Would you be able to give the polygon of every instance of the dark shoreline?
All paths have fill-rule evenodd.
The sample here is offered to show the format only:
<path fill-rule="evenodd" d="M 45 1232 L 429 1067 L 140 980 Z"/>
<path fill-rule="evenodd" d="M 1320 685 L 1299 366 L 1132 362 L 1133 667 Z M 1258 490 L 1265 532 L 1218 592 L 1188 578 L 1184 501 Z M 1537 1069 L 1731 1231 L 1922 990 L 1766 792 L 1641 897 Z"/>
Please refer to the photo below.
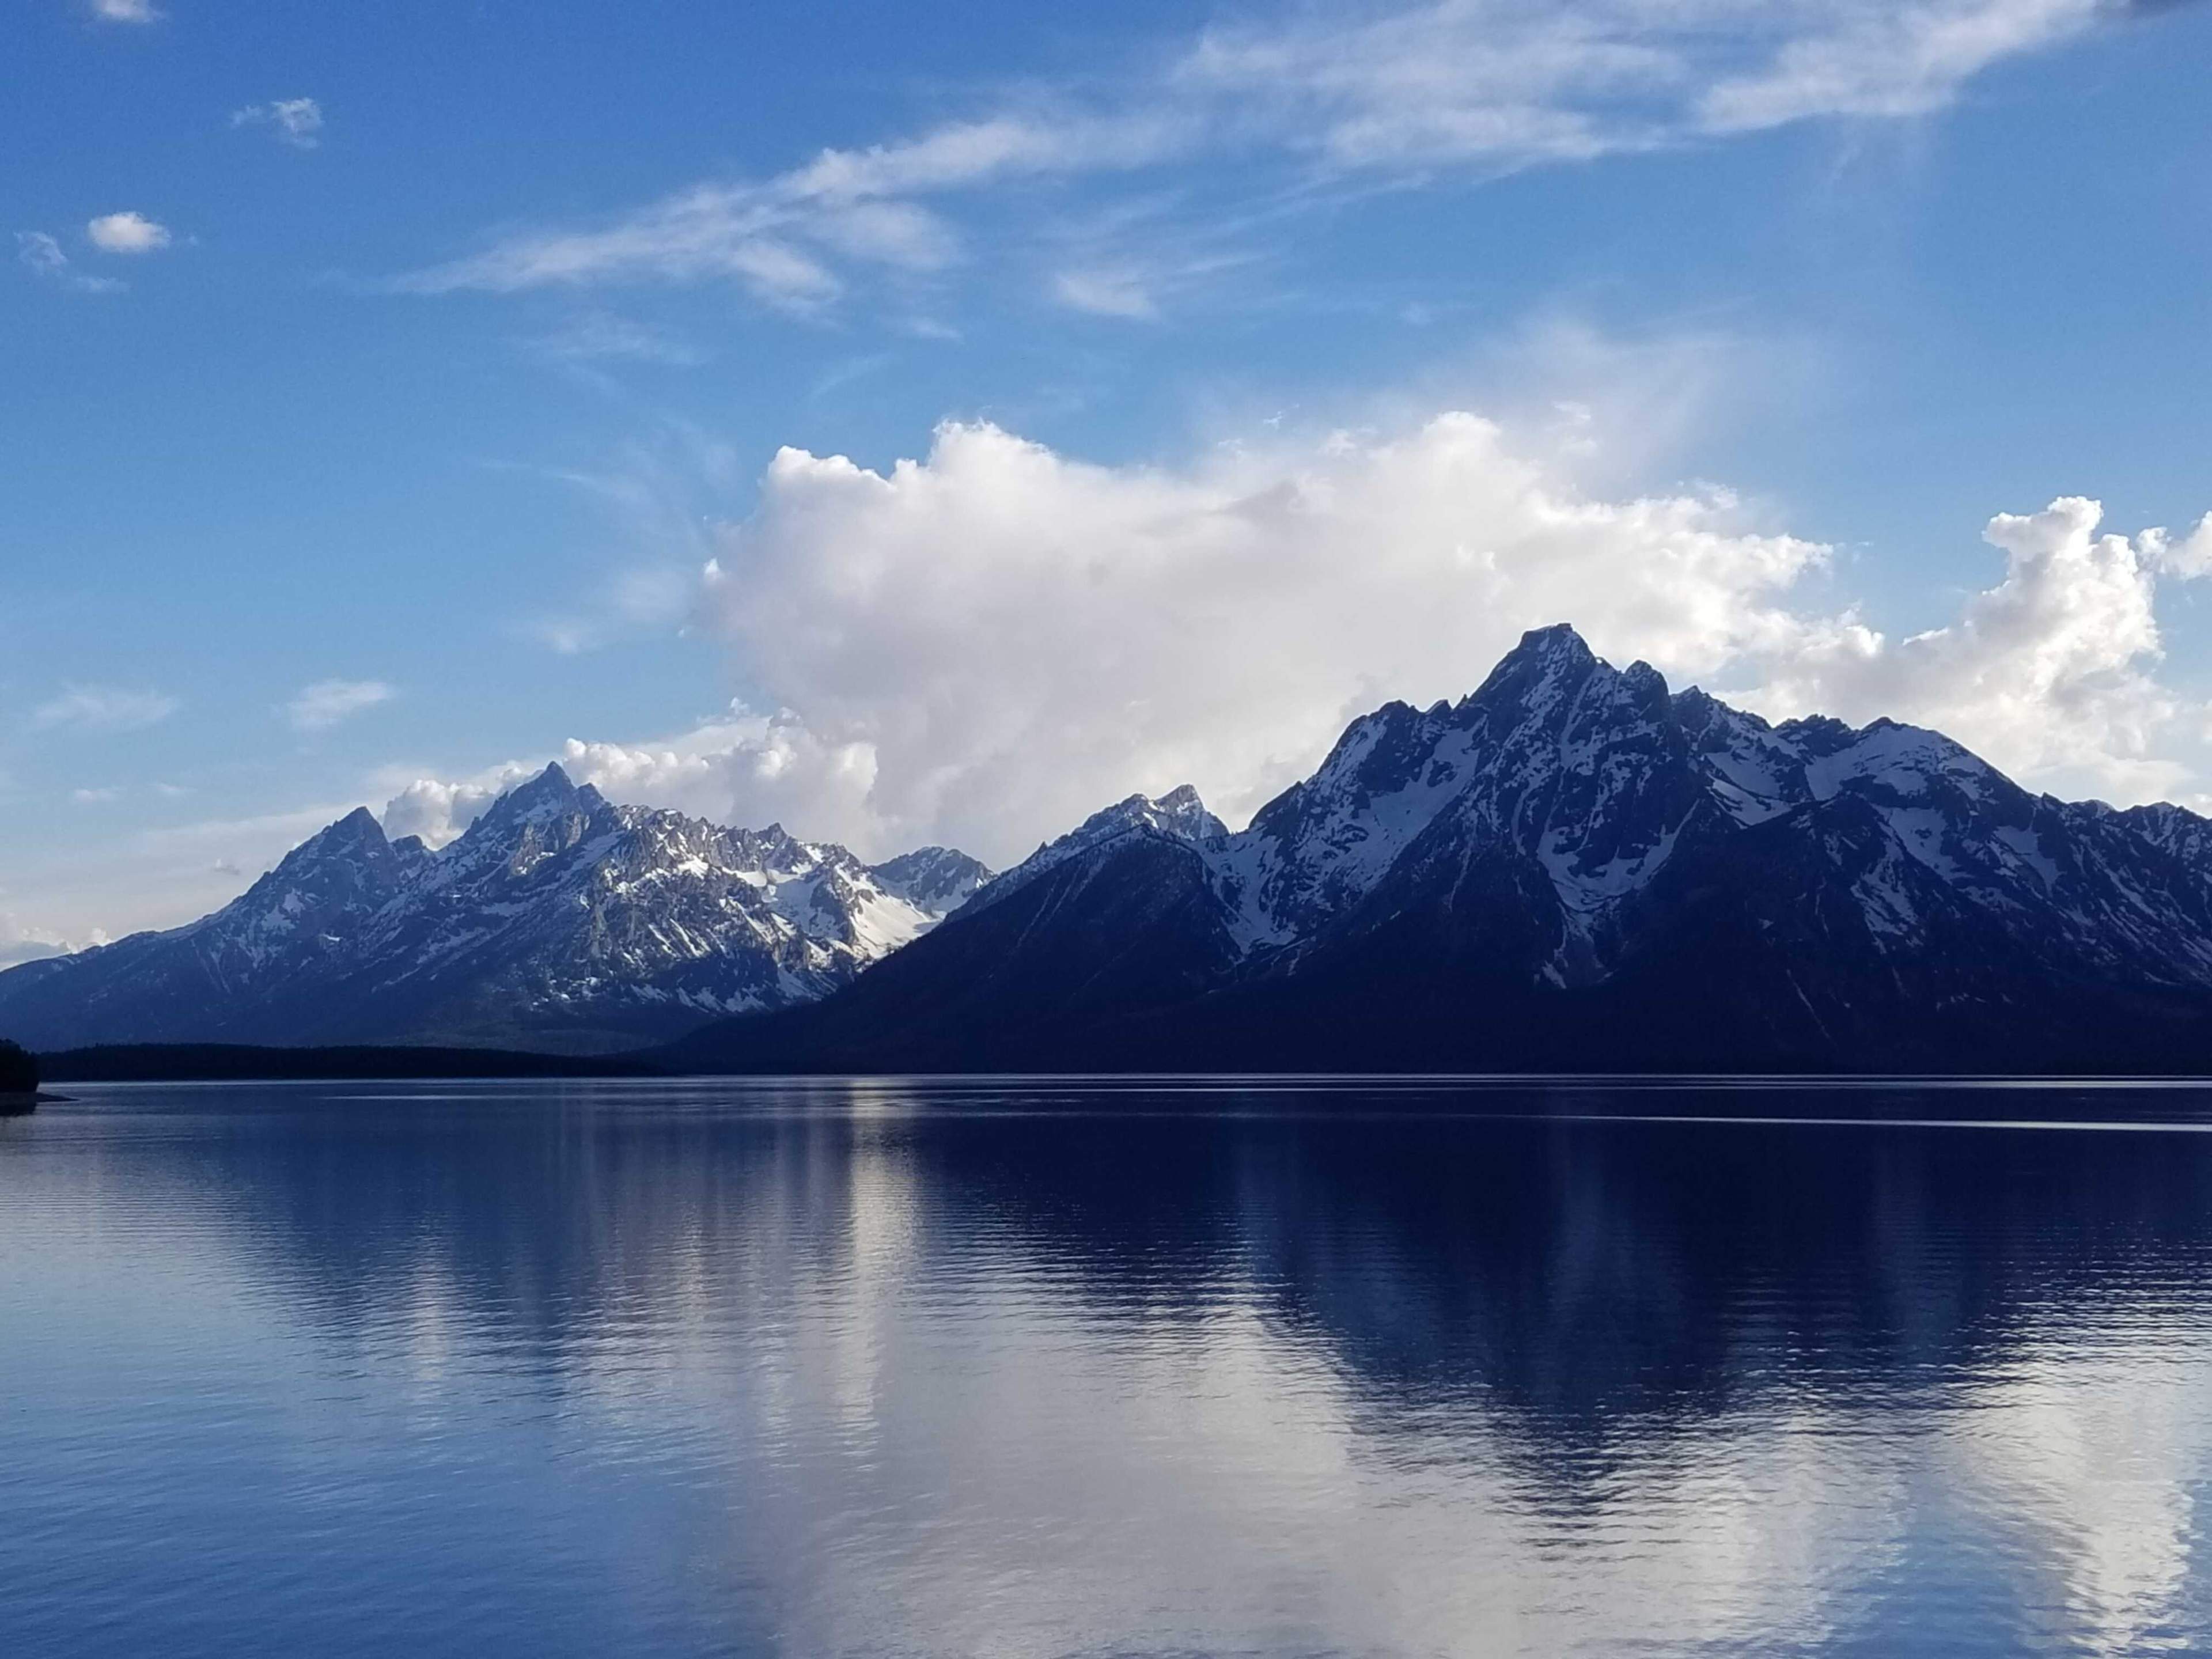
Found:
<path fill-rule="evenodd" d="M 1840 1091 L 1867 1085 L 1936 1090 L 2028 1085 L 2212 1087 L 2212 1075 L 2118 1071 L 2002 1073 L 1938 1071 L 1911 1073 L 1783 1072 L 1753 1069 L 1586 1072 L 1433 1067 L 1341 1069 L 1322 1067 L 1053 1066 L 1002 1063 L 838 1068 L 817 1063 L 782 1068 L 659 1064 L 664 1051 L 586 1057 L 489 1048 L 363 1045 L 294 1048 L 219 1044 L 130 1044 L 53 1051 L 39 1056 L 45 1082 L 345 1081 L 360 1079 L 726 1079 L 877 1077 L 939 1080 L 1111 1079 L 1132 1086 L 1195 1078 L 1323 1081 L 1395 1086 L 1458 1084 L 1490 1087 L 1544 1086 L 1641 1089 L 1687 1087 L 1753 1091 L 1784 1086 Z M 33 1095 L 0 1095 L 0 1114 L 70 1098 L 42 1089 Z"/>
<path fill-rule="evenodd" d="M 665 1070 L 630 1056 L 565 1056 L 502 1049 L 358 1045 L 306 1048 L 285 1048 L 222 1044 L 111 1044 L 40 1054 L 40 1076 L 48 1082 L 322 1080 L 431 1079 L 614 1079 L 665 1075 Z"/>

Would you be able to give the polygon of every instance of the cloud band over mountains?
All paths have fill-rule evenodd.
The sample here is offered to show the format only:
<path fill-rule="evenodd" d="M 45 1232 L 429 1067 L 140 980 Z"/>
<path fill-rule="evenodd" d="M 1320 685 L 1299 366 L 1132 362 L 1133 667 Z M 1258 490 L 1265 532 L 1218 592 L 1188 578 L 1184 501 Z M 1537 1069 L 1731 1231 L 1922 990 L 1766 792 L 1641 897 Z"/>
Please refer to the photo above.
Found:
<path fill-rule="evenodd" d="M 1723 489 L 1600 499 L 1486 418 L 1455 411 L 1393 434 L 1334 433 L 1266 448 L 1219 447 L 1178 467 L 1091 465 L 984 422 L 942 425 L 927 455 L 882 471 L 787 447 L 769 466 L 754 515 L 724 530 L 696 595 L 696 620 L 723 639 L 769 714 L 738 710 L 672 738 L 637 744 L 570 741 L 563 764 L 613 796 L 841 840 L 872 854 L 941 841 L 1003 865 L 1112 799 L 1191 781 L 1233 823 L 1310 768 L 1349 718 L 1392 696 L 1421 702 L 1462 696 L 1526 628 L 1569 619 L 1616 661 L 1646 658 L 1680 686 L 1698 680 L 1777 717 L 1820 711 L 1861 721 L 1885 714 L 1940 726 L 2030 784 L 2126 802 L 2203 793 L 2202 711 L 2158 679 L 2157 584 L 2212 571 L 2212 516 L 2185 533 L 2100 534 L 2100 508 L 2080 496 L 1990 522 L 1990 579 L 1947 627 L 1890 639 L 1849 609 L 1808 602 L 1831 550 L 1760 524 Z M 465 781 L 413 782 L 386 809 L 389 828 L 442 839 L 537 763 L 518 762 Z"/>

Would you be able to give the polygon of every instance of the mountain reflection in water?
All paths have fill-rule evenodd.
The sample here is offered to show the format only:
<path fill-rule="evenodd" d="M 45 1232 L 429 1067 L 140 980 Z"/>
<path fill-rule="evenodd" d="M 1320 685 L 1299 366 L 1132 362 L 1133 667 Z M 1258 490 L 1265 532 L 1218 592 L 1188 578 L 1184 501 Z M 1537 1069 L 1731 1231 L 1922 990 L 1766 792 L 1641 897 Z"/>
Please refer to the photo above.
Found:
<path fill-rule="evenodd" d="M 2194 1126 L 2212 1091 L 1607 1090 L 1604 1088 L 815 1083 L 107 1087 L 0 1127 L 0 1651 L 29 1654 L 1863 1653 L 2187 1652 L 2212 1648 L 2212 1598 L 2197 1506 L 2212 1462 L 2212 1139 Z M 2144 1130 L 1863 1122 L 1591 1121 L 1650 1114 L 2164 1119 Z"/>

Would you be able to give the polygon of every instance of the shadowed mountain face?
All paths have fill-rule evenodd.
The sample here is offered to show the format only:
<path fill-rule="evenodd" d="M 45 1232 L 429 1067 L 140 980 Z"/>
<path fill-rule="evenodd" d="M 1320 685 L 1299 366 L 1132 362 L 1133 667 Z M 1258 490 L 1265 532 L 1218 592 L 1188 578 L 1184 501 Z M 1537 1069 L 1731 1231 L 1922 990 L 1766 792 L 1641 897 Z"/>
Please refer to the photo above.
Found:
<path fill-rule="evenodd" d="M 781 830 L 734 830 L 673 813 L 614 805 L 554 767 L 501 798 L 456 842 L 434 854 L 413 837 L 389 842 L 373 815 L 359 810 L 302 844 L 236 902 L 197 923 L 0 973 L 0 1028 L 40 1048 L 127 1042 L 490 1043 L 589 1053 L 667 1039 L 713 1017 L 819 997 L 932 926 L 988 875 L 980 864 L 947 848 L 927 848 L 872 869 L 842 848 L 799 842 Z"/>
<path fill-rule="evenodd" d="M 1320 769 L 1229 836 L 1189 792 L 1112 807 L 1001 878 L 887 967 L 816 1006 L 706 1028 L 671 1051 L 678 1063 L 706 1067 L 876 1069 L 988 1066 L 2199 1071 L 2212 1061 L 2212 824 L 2171 805 L 2124 811 L 2029 793 L 1941 733 L 1882 720 L 1859 730 L 1822 718 L 1771 725 L 1693 689 L 1675 695 L 1646 664 L 1616 671 L 1563 626 L 1530 633 L 1471 696 L 1421 711 L 1395 702 L 1352 724 Z"/>

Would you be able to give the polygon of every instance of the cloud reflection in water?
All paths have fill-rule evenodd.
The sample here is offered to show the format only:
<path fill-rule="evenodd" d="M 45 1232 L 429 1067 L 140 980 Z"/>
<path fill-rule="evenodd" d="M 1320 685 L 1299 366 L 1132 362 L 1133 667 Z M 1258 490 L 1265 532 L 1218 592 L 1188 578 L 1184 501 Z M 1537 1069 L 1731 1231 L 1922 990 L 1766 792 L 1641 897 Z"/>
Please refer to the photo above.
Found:
<path fill-rule="evenodd" d="M 56 1655 L 126 1651 L 184 1628 L 216 1651 L 387 1652 L 396 1640 L 481 1652 L 1092 1653 L 1856 1653 L 2186 1650 L 2212 1632 L 2195 1498 L 2212 1465 L 2212 1136 L 1987 1129 L 1577 1122 L 1434 1114 L 1449 1098 L 980 1086 L 800 1085 L 100 1090 L 0 1137 L 0 1320 L 12 1340 L 0 1494 L 20 1533 L 0 1632 Z M 1652 1097 L 1489 1093 L 1480 1107 L 1647 1109 Z"/>

